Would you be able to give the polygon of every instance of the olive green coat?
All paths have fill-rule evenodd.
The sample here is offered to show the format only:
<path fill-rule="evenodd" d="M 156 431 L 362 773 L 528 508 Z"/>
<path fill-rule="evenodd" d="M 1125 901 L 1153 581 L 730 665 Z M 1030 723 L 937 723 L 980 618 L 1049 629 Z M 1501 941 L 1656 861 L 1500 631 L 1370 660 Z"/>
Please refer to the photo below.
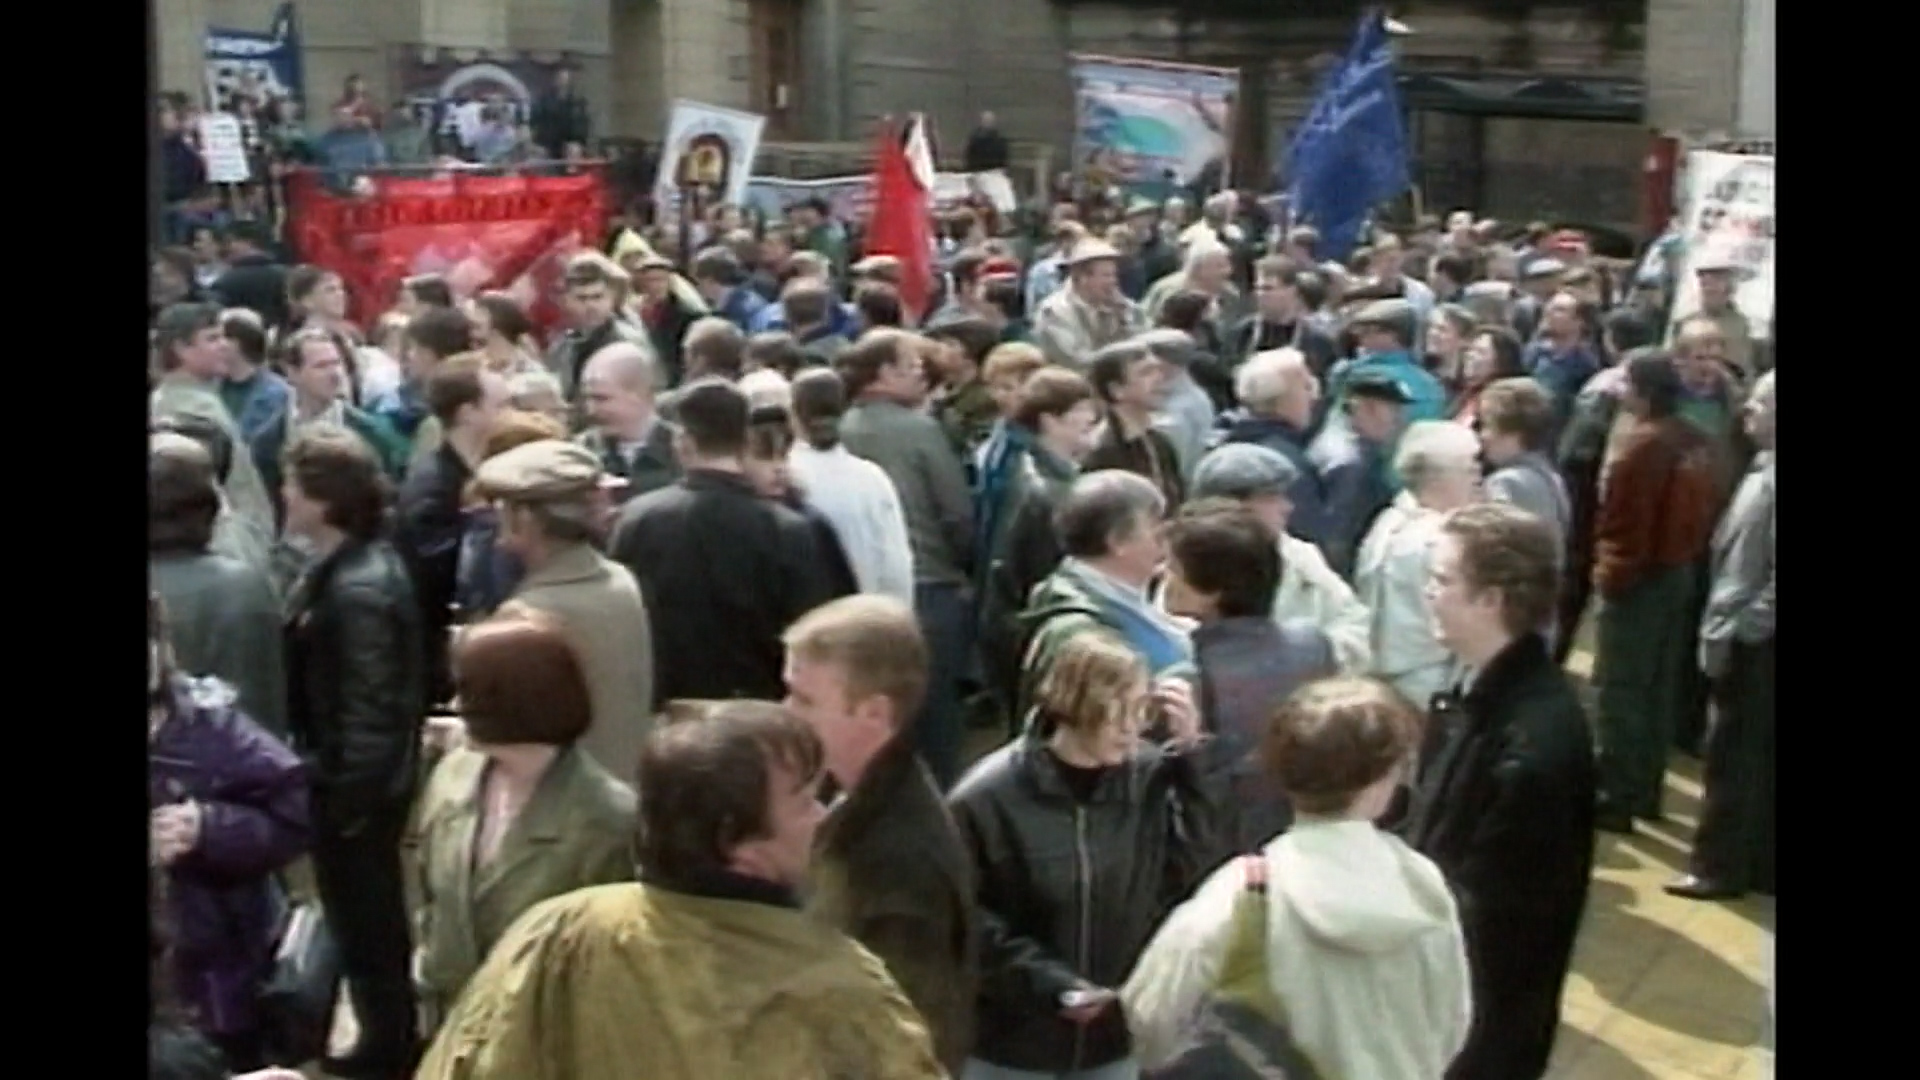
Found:
<path fill-rule="evenodd" d="M 634 879 L 635 794 L 573 746 L 560 751 L 488 863 L 475 868 L 473 854 L 482 813 L 482 782 L 489 759 L 469 749 L 451 751 L 436 767 L 422 799 L 419 821 L 422 894 L 419 915 L 419 982 L 433 1012 L 444 1012 L 513 921 L 538 902 L 587 886 Z"/>
<path fill-rule="evenodd" d="M 546 902 L 516 922 L 473 979 L 417 1071 L 415 1080 L 935 1080 L 947 1075 L 933 1055 L 926 1029 L 879 960 L 843 935 L 797 909 L 743 900 L 702 897 L 637 883 L 590 888 Z"/>

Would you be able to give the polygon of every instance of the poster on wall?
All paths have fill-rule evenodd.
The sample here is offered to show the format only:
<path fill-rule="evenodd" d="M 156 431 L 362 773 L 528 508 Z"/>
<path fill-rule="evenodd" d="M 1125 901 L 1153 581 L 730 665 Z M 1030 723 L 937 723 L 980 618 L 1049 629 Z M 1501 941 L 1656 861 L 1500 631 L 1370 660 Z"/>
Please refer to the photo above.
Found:
<path fill-rule="evenodd" d="M 834 218 L 845 222 L 864 219 L 872 198 L 872 176 L 867 173 L 820 179 L 802 180 L 753 175 L 749 180 L 743 205 L 758 211 L 767 220 L 779 220 L 791 206 L 816 196 L 826 202 Z M 979 173 L 941 172 L 935 174 L 933 204 L 936 210 L 950 210 L 976 197 L 983 197 L 1001 213 L 1009 214 L 1017 210 L 1017 202 L 1011 183 L 1002 171 Z"/>
<path fill-rule="evenodd" d="M 553 329 L 562 317 L 557 301 L 566 260 L 583 249 L 596 248 L 606 232 L 607 202 L 604 176 L 598 168 L 563 176 L 488 176 L 454 173 L 431 177 L 374 177 L 365 194 L 343 197 L 329 192 L 314 173 L 301 174 L 290 186 L 289 238 L 300 259 L 339 273 L 348 286 L 353 318 L 365 325 L 391 306 L 405 277 L 424 273 L 444 274 L 457 298 L 496 288 L 510 293 L 543 329 Z"/>
<path fill-rule="evenodd" d="M 1145 195 L 1164 197 L 1174 186 L 1224 186 L 1228 177 L 1233 111 L 1239 84 L 1238 73 L 1230 69 L 1075 54 L 1071 62 L 1076 104 L 1075 172 L 1101 185 L 1116 184 Z"/>
<path fill-rule="evenodd" d="M 1687 155 L 1678 267 L 1673 308 L 1677 319 L 1698 310 L 1698 283 L 1692 269 L 1703 256 L 1729 259 L 1737 268 L 1733 303 L 1747 317 L 1754 339 L 1769 340 L 1772 326 L 1774 274 L 1774 157 L 1697 151 Z"/>
<path fill-rule="evenodd" d="M 468 62 L 457 61 L 437 50 L 408 46 L 401 49 L 395 73 L 400 98 L 406 101 L 417 122 L 442 136 L 458 139 L 464 145 L 470 145 L 483 122 L 480 112 L 490 105 L 504 108 L 513 124 L 528 122 L 534 102 L 553 88 L 556 71 L 567 65 L 567 61 L 538 61 L 524 55 L 486 57 Z"/>
<path fill-rule="evenodd" d="M 227 111 L 235 94 L 250 93 L 258 103 L 274 97 L 300 101 L 304 92 L 301 67 L 301 42 L 293 3 L 285 3 L 278 9 L 268 29 L 264 32 L 209 27 L 203 38 L 203 57 L 206 104 L 212 110 Z"/>
<path fill-rule="evenodd" d="M 766 121 L 765 116 L 677 98 L 673 104 L 655 186 L 655 202 L 662 207 L 676 206 L 680 189 L 697 184 L 715 190 L 723 202 L 740 205 L 746 203 L 749 180 Z"/>

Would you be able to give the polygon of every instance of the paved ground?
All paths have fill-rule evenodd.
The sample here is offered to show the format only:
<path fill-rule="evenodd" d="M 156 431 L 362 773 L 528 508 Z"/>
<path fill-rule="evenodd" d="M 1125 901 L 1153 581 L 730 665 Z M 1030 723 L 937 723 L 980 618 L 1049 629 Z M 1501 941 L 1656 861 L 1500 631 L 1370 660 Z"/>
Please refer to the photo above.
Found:
<path fill-rule="evenodd" d="M 1668 775 L 1667 822 L 1654 828 L 1643 824 L 1632 838 L 1601 834 L 1588 910 L 1565 997 L 1562 1027 L 1549 1080 L 1705 1080 L 1709 1078 L 1772 1078 L 1772 1053 L 1756 1048 L 1765 1041 L 1767 967 L 1773 937 L 1774 901 L 1756 896 L 1734 903 L 1701 903 L 1668 897 L 1660 886 L 1683 867 L 1699 805 L 1698 765 L 1682 758 Z"/>

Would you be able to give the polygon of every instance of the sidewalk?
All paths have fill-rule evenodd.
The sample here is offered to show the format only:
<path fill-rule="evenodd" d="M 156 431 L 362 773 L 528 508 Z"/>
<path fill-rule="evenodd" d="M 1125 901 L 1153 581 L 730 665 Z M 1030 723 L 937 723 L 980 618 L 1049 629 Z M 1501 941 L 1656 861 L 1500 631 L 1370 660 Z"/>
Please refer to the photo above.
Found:
<path fill-rule="evenodd" d="M 1548 1080 L 1707 1080 L 1711 1078 L 1771 1080 L 1772 1054 L 1760 1047 L 1766 1036 L 1766 962 L 1774 927 L 1774 900 L 1754 895 L 1735 903 L 1706 903 L 1669 897 L 1660 886 L 1684 868 L 1701 797 L 1697 762 L 1677 757 L 1668 775 L 1667 821 L 1656 826 L 1640 825 L 1632 837 L 1598 833 L 1594 882 L 1565 997 L 1563 1022 Z"/>

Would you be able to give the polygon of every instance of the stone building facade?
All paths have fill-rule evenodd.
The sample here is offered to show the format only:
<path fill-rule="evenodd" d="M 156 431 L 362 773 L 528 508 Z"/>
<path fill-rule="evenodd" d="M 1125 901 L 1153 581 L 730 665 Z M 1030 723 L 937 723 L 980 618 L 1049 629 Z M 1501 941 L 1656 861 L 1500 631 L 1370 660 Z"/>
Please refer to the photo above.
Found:
<path fill-rule="evenodd" d="M 1688 139 L 1771 139 L 1774 134 L 1774 59 L 1775 31 L 1774 0 L 1649 0 L 1647 15 L 1647 55 L 1648 124 L 1659 130 Z"/>
<path fill-rule="evenodd" d="M 1034 0 L 300 0 L 307 90 L 316 106 L 331 101 L 347 73 L 362 73 L 376 96 L 391 99 L 398 56 L 408 49 L 446 50 L 457 62 L 488 54 L 531 52 L 535 59 L 573 58 L 601 134 L 656 140 L 676 96 L 766 113 L 769 143 L 863 143 L 878 116 L 912 110 L 925 111 L 947 151 L 956 152 L 979 111 L 992 109 L 1014 141 L 1065 149 L 1072 136 L 1073 108 L 1067 53 L 1082 52 L 1229 66 L 1243 71 L 1235 157 L 1242 177 L 1261 185 L 1277 150 L 1306 111 L 1320 73 L 1345 46 L 1355 22 L 1338 4 L 1301 5 L 1333 14 L 1211 21 L 1178 14 L 1204 7 Z M 1574 200 L 1587 188 L 1633 187 L 1653 117 L 1670 104 L 1731 113 L 1737 66 L 1697 59 L 1685 43 L 1739 42 L 1738 3 L 1770 4 L 1772 0 L 1649 0 L 1648 24 L 1623 35 L 1575 4 L 1542 3 L 1501 19 L 1468 0 L 1412 0 L 1393 9 L 1416 32 L 1400 41 L 1404 70 L 1471 79 L 1610 81 L 1652 94 L 1645 111 L 1598 120 L 1490 113 L 1465 120 L 1450 108 L 1413 107 L 1416 150 L 1437 171 L 1461 180 L 1445 198 L 1490 200 L 1492 213 L 1511 213 L 1543 187 Z M 265 29 L 278 0 L 153 0 L 160 13 L 160 81 L 170 89 L 198 85 L 199 36 L 207 25 Z M 1612 204 L 1563 206 L 1569 217 L 1631 218 Z M 1706 13 L 1733 10 L 1725 27 Z"/>

